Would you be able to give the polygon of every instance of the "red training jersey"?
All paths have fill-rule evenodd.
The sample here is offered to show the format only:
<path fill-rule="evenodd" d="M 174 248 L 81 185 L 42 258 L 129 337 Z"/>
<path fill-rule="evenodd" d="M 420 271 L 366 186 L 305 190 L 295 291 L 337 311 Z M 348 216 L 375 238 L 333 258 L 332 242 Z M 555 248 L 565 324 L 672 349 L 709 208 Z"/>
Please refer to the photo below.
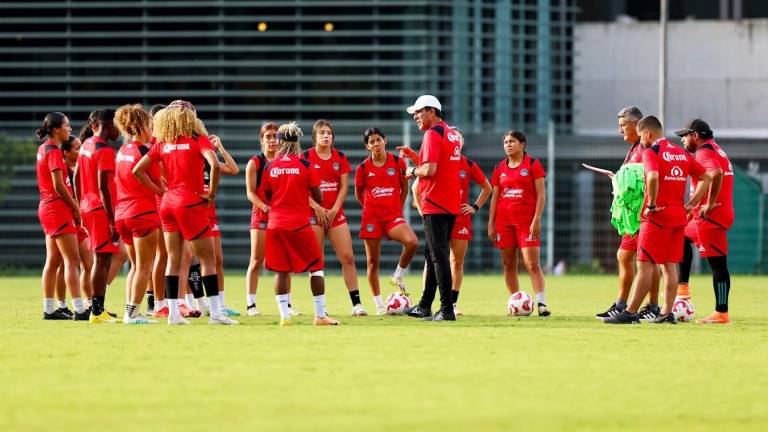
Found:
<path fill-rule="evenodd" d="M 200 136 L 195 139 L 191 137 L 181 137 L 174 143 L 162 143 L 154 145 L 150 150 L 148 154 L 151 159 L 156 162 L 162 162 L 165 173 L 167 190 L 163 196 L 163 202 L 176 206 L 183 206 L 200 203 L 203 199 L 198 195 L 204 193 L 203 177 L 204 161 L 203 155 L 207 150 L 216 151 L 206 136 Z"/>
<path fill-rule="evenodd" d="M 264 154 L 254 156 L 249 160 L 254 162 L 256 169 L 256 194 L 261 201 L 269 205 L 264 189 L 264 179 L 265 169 L 269 162 Z M 258 221 L 268 221 L 268 215 L 264 213 L 261 209 L 254 205 L 252 206 L 252 215 L 256 215 Z"/>
<path fill-rule="evenodd" d="M 702 144 L 695 153 L 695 159 L 704 166 L 707 171 L 714 170 L 720 168 L 723 172 L 723 177 L 720 191 L 716 200 L 720 205 L 707 215 L 707 219 L 726 228 L 730 228 L 734 222 L 733 193 L 734 174 L 732 165 L 727 155 L 717 143 L 713 139 L 709 139 Z M 694 212 L 694 215 L 698 215 L 698 210 L 700 206 L 706 204 L 708 200 L 708 196 L 706 193 L 699 206 Z M 698 182 L 698 176 L 691 179 L 694 190 Z"/>
<path fill-rule="evenodd" d="M 351 167 L 345 154 L 335 148 L 331 148 L 331 156 L 328 160 L 322 159 L 316 152 L 314 147 L 302 153 L 301 157 L 311 163 L 310 167 L 317 172 L 318 177 L 320 180 L 320 187 L 323 197 L 320 205 L 327 209 L 333 207 L 338 196 L 340 185 L 341 175 L 351 173 Z M 314 212 L 310 209 L 310 214 L 314 216 Z M 343 215 L 343 207 L 339 213 Z"/>
<path fill-rule="evenodd" d="M 384 220 L 397 218 L 402 216 L 401 187 L 401 181 L 405 176 L 406 165 L 404 160 L 387 152 L 385 163 L 381 166 L 376 166 L 370 156 L 357 167 L 355 175 L 355 188 L 362 190 L 363 204 L 362 214 L 369 214 L 378 219 Z"/>
<path fill-rule="evenodd" d="M 133 174 L 133 168 L 145 154 L 149 152 L 149 147 L 139 142 L 129 142 L 120 147 L 116 159 L 116 172 L 115 177 L 116 181 L 117 197 L 115 212 L 115 220 L 125 219 L 157 211 L 157 204 L 155 194 L 141 183 Z M 159 185 L 160 172 L 157 164 L 152 164 L 147 173 L 152 181 Z"/>
<path fill-rule="evenodd" d="M 469 204 L 470 180 L 479 185 L 483 185 L 487 179 L 485 175 L 477 163 L 462 155 L 460 163 L 460 167 L 459 176 L 461 188 L 461 204 Z"/>
<path fill-rule="evenodd" d="M 321 183 L 318 170 L 311 168 L 311 162 L 294 155 L 278 155 L 271 163 L 266 166 L 263 180 L 265 193 L 270 199 L 270 211 L 267 229 L 296 230 L 309 225 L 309 200 L 311 187 L 320 187 Z"/>
<path fill-rule="evenodd" d="M 642 154 L 644 149 L 640 142 L 639 138 L 630 148 L 622 164 L 635 163 L 642 163 Z"/>
<path fill-rule="evenodd" d="M 492 186 L 499 187 L 499 193 L 495 215 L 497 222 L 505 224 L 530 224 L 535 214 L 537 197 L 534 181 L 546 176 L 545 170 L 539 161 L 525 153 L 522 162 L 516 168 L 509 167 L 507 158 L 503 160 L 495 167 L 491 181 Z"/>
<path fill-rule="evenodd" d="M 68 170 L 63 158 L 63 154 L 59 146 L 49 140 L 39 146 L 36 157 L 36 170 L 38 186 L 40 197 L 39 206 L 42 207 L 61 199 L 59 195 L 55 190 L 51 173 L 57 170 L 61 170 L 65 182 L 69 183 L 67 174 Z M 63 200 L 60 202 L 66 206 Z"/>
<path fill-rule="evenodd" d="M 112 204 L 114 207 L 116 193 L 114 180 L 115 162 L 115 152 L 104 139 L 94 136 L 85 140 L 81 147 L 77 163 L 81 189 L 79 190 L 81 212 L 85 213 L 103 208 L 104 204 L 102 202 L 98 184 L 99 173 L 104 171 L 109 172 L 109 190 Z"/>
<path fill-rule="evenodd" d="M 705 168 L 683 149 L 664 138 L 661 138 L 643 152 L 643 160 L 645 176 L 650 172 L 657 172 L 659 181 L 657 197 L 655 203 L 656 207 L 664 207 L 659 211 L 649 213 L 648 221 L 665 228 L 672 228 L 686 225 L 686 212 L 684 208 L 685 192 L 687 177 L 698 178 L 706 172 Z M 646 185 L 645 198 L 641 215 L 643 214 L 648 202 L 648 189 Z"/>
<path fill-rule="evenodd" d="M 460 214 L 461 194 L 459 175 L 461 156 L 461 140 L 459 134 L 454 131 L 445 122 L 441 121 L 425 132 L 419 154 L 419 165 L 430 163 L 437 163 L 437 168 L 433 176 L 427 177 L 420 177 L 418 182 L 423 214 Z"/>

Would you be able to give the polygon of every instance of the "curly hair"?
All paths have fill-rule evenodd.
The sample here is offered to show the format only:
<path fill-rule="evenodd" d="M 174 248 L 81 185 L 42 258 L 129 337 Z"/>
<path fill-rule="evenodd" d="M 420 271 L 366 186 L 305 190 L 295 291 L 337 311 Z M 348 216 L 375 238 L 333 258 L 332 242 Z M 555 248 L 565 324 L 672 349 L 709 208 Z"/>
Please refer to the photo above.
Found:
<path fill-rule="evenodd" d="M 153 118 L 153 134 L 157 139 L 158 142 L 163 142 L 170 143 L 175 142 L 182 137 L 191 137 L 196 138 L 202 135 L 209 135 L 202 121 L 197 118 L 194 108 L 189 102 L 181 101 L 174 101 L 167 107 L 157 112 Z"/>
<path fill-rule="evenodd" d="M 133 136 L 141 134 L 143 130 L 148 132 L 149 128 L 150 115 L 143 107 L 141 104 L 128 104 L 122 106 L 116 111 L 114 121 L 115 124 L 122 134 L 126 136 Z"/>
<path fill-rule="evenodd" d="M 298 155 L 301 151 L 299 140 L 299 138 L 304 135 L 296 122 L 289 122 L 291 123 L 281 125 L 278 129 L 277 133 L 278 143 L 279 141 L 277 154 L 291 154 Z"/>

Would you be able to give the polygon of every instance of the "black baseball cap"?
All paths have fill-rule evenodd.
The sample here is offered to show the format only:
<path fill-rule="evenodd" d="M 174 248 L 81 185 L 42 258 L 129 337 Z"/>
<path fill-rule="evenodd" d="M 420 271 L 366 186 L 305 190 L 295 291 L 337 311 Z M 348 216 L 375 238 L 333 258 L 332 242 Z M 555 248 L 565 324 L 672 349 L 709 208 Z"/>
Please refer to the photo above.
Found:
<path fill-rule="evenodd" d="M 704 120 L 700 119 L 694 119 L 687 123 L 685 127 L 682 129 L 675 131 L 676 135 L 681 137 L 691 133 L 698 133 L 702 135 L 713 135 L 712 131 L 709 126 Z"/>

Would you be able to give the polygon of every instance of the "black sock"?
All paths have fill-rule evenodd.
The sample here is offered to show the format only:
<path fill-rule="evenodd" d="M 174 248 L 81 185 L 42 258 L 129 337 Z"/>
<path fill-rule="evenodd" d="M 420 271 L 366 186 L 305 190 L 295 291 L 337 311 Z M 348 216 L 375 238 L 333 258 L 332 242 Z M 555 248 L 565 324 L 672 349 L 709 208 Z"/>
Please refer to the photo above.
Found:
<path fill-rule="evenodd" d="M 683 261 L 679 265 L 679 284 L 688 284 L 689 280 L 693 256 L 692 247 L 692 241 L 686 237 L 684 241 L 683 256 Z"/>
<path fill-rule="evenodd" d="M 154 292 L 152 291 L 147 291 L 147 300 L 148 310 L 154 310 L 155 305 L 155 301 Z"/>
<path fill-rule="evenodd" d="M 353 306 L 358 305 L 356 304 L 361 304 L 360 295 L 360 294 L 359 290 L 352 290 L 354 291 L 349 291 L 350 300 L 351 300 Z"/>
<path fill-rule="evenodd" d="M 202 281 L 205 292 L 208 297 L 217 296 L 219 291 L 218 288 L 218 278 L 217 274 L 211 274 L 213 275 L 202 276 Z"/>
<path fill-rule="evenodd" d="M 104 308 L 105 296 L 94 296 L 92 300 L 92 313 L 95 315 L 100 315 L 104 310 Z"/>
<path fill-rule="evenodd" d="M 194 298 L 199 298 L 204 297 L 204 291 L 200 271 L 200 267 L 199 263 L 194 265 L 190 266 L 188 278 L 189 286 Z"/>
<path fill-rule="evenodd" d="M 179 276 L 177 275 L 173 276 L 165 275 L 166 291 L 165 295 L 166 299 L 178 299 L 179 287 Z"/>
<path fill-rule="evenodd" d="M 715 311 L 723 313 L 728 311 L 728 301 L 731 282 L 727 264 L 727 256 L 720 256 L 716 257 L 709 257 L 708 260 L 709 265 L 712 271 L 713 279 L 713 288 L 715 293 L 716 305 Z"/>
<path fill-rule="evenodd" d="M 457 304 L 460 292 L 461 291 L 452 290 L 452 300 L 453 304 Z"/>

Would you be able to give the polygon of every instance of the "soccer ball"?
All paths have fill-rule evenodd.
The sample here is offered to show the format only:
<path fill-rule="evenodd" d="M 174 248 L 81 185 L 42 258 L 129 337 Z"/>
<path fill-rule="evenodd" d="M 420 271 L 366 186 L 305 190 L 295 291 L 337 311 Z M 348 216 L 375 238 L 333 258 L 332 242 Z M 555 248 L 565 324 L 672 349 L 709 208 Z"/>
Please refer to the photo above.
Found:
<path fill-rule="evenodd" d="M 387 297 L 386 306 L 386 310 L 389 315 L 400 315 L 404 314 L 405 309 L 411 306 L 410 299 L 406 296 L 399 292 L 393 292 Z"/>
<path fill-rule="evenodd" d="M 694 308 L 690 300 L 680 299 L 676 299 L 673 305 L 672 313 L 676 321 L 681 322 L 690 322 L 693 320 L 694 312 Z"/>
<path fill-rule="evenodd" d="M 507 306 L 509 315 L 514 316 L 529 316 L 533 311 L 533 301 L 530 295 L 524 291 L 518 291 L 511 295 L 509 298 Z"/>

